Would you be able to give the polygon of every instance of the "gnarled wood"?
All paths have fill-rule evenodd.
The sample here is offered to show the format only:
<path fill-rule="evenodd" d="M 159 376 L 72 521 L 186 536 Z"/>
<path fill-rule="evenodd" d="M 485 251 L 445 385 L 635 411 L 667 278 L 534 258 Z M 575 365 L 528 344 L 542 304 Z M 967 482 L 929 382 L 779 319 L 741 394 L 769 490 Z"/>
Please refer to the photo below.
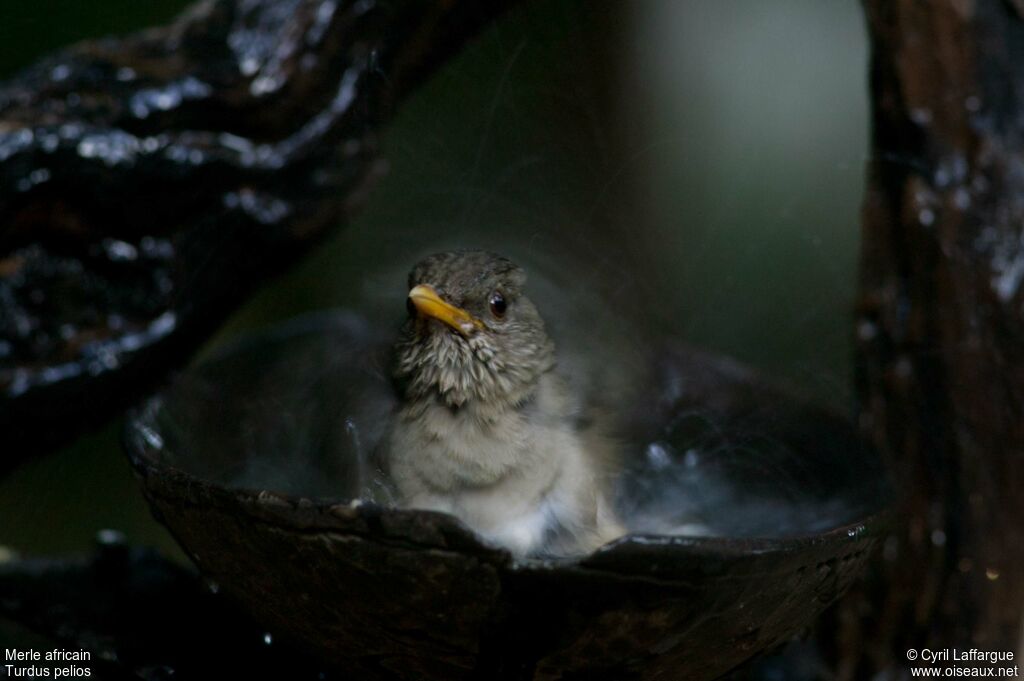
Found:
<path fill-rule="evenodd" d="M 847 609 L 844 620 L 845 677 L 867 678 L 873 669 L 906 667 L 906 649 L 961 647 L 1003 651 L 1018 649 L 1024 601 L 1024 281 L 1024 24 L 1017 4 L 1003 0 L 865 0 L 872 45 L 873 145 L 869 187 L 865 203 L 860 302 L 857 328 L 862 426 L 887 455 L 902 498 L 904 525 L 886 544 L 885 563 L 869 597 Z"/>
<path fill-rule="evenodd" d="M 295 261 L 357 204 L 376 165 L 375 136 L 399 99 L 511 2 L 350 0 L 206 0 L 171 25 L 122 39 L 87 43 L 51 57 L 0 89 L 0 432 L 4 433 L 0 469 L 11 465 L 21 453 L 63 441 L 137 397 L 191 351 L 254 288 Z"/>

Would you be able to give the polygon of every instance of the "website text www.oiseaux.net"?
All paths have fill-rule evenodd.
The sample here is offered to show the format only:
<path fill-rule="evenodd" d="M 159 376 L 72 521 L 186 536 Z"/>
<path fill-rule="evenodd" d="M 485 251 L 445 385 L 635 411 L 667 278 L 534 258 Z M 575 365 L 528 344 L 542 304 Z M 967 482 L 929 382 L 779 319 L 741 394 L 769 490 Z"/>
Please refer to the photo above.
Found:
<path fill-rule="evenodd" d="M 962 650 L 958 649 L 911 649 L 907 650 L 907 659 L 911 664 L 910 669 L 911 677 L 918 678 L 1020 678 L 1020 671 L 1012 651 L 985 651 L 977 649 Z"/>

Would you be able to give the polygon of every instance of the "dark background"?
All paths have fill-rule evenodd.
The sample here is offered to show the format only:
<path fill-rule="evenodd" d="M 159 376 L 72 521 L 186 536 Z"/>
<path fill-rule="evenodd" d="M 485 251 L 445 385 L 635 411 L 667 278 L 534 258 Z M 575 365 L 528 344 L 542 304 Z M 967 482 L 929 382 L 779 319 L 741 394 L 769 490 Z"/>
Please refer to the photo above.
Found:
<path fill-rule="evenodd" d="M 293 273 L 269 285 L 231 320 L 214 344 L 237 332 L 320 307 L 355 306 L 386 322 L 409 265 L 422 252 L 455 245 L 484 247 L 506 252 L 573 252 L 573 262 L 606 273 L 606 287 L 629 289 L 662 325 L 688 341 L 733 355 L 844 411 L 850 408 L 852 312 L 867 132 L 866 41 L 860 8 L 854 0 L 706 1 L 647 0 L 633 3 L 548 0 L 529 4 L 498 23 L 407 103 L 381 143 L 391 168 L 359 215 Z M 120 423 L 112 423 L 57 454 L 31 462 L 0 481 L 0 546 L 29 554 L 85 549 L 102 526 L 123 529 L 132 541 L 174 550 L 173 543 L 151 518 L 119 449 Z M 5 3 L 0 11 L 0 77 L 8 77 L 40 56 L 77 40 L 166 22 L 187 4 L 176 0 L 49 0 Z"/>

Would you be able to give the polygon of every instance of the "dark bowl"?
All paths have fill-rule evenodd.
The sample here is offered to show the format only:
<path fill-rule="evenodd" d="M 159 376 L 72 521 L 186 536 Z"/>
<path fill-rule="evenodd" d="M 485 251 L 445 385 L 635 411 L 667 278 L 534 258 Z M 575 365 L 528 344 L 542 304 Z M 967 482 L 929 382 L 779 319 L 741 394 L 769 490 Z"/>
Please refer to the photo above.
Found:
<path fill-rule="evenodd" d="M 706 679 L 716 677 L 801 632 L 857 578 L 883 532 L 887 492 L 877 457 L 858 440 L 847 421 L 787 395 L 729 360 L 678 347 L 657 352 L 640 398 L 632 399 L 630 455 L 621 477 L 619 504 L 635 532 L 589 555 L 559 560 L 514 560 L 507 552 L 488 546 L 452 516 L 351 499 L 379 497 L 366 463 L 393 403 L 376 335 L 354 315 L 334 314 L 304 319 L 231 345 L 184 374 L 130 418 L 126 447 L 150 505 L 207 577 L 246 607 L 273 635 L 289 641 L 356 679 Z M 710 536 L 679 536 L 696 528 Z"/>

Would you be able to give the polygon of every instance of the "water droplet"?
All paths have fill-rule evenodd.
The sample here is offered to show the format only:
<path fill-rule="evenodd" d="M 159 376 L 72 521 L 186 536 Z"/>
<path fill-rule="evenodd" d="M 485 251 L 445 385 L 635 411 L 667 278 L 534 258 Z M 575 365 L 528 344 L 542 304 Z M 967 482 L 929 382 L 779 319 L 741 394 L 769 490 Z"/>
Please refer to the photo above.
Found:
<path fill-rule="evenodd" d="M 858 338 L 865 343 L 872 340 L 877 336 L 878 328 L 874 323 L 868 320 L 863 320 L 858 324 L 857 331 Z"/>
<path fill-rule="evenodd" d="M 685 453 L 683 459 L 684 465 L 688 468 L 695 468 L 699 462 L 699 452 L 695 449 L 688 449 Z"/>
<path fill-rule="evenodd" d="M 260 69 L 260 62 L 254 57 L 250 56 L 241 60 L 239 67 L 240 72 L 245 76 L 252 76 Z"/>
<path fill-rule="evenodd" d="M 153 97 L 152 102 L 156 108 L 163 110 L 168 110 L 174 107 L 180 100 L 176 93 L 170 92 L 159 92 Z"/>
<path fill-rule="evenodd" d="M 150 236 L 145 236 L 139 241 L 139 246 L 143 255 L 147 258 L 166 260 L 171 259 L 174 255 L 174 250 L 173 245 L 168 239 L 160 239 Z"/>
<path fill-rule="evenodd" d="M 960 187 L 955 190 L 953 197 L 953 202 L 956 208 L 963 210 L 967 209 L 970 205 L 971 201 L 970 195 L 966 188 Z"/>
<path fill-rule="evenodd" d="M 980 110 L 982 104 L 981 99 L 975 95 L 971 95 L 966 98 L 964 103 L 966 110 L 972 112 L 976 112 Z"/>
<path fill-rule="evenodd" d="M 998 275 L 993 277 L 992 285 L 1000 299 L 1005 302 L 1009 302 L 1016 294 L 1024 277 L 1024 253 L 1021 253 L 1008 262 L 1004 259 L 1000 262 L 992 263 L 999 271 Z"/>
<path fill-rule="evenodd" d="M 946 543 L 946 535 L 944 531 L 937 529 L 932 532 L 931 537 L 932 544 L 938 547 L 943 547 Z"/>
<path fill-rule="evenodd" d="M 164 444 L 162 436 L 154 430 L 145 426 L 139 426 L 139 432 L 140 434 L 149 446 L 155 449 L 162 449 Z"/>
<path fill-rule="evenodd" d="M 315 21 L 306 33 L 306 43 L 312 46 L 320 43 L 328 28 L 337 8 L 337 3 L 333 0 L 326 0 L 320 4 L 316 13 Z"/>
<path fill-rule="evenodd" d="M 211 86 L 193 77 L 189 76 L 182 80 L 168 83 L 161 88 L 149 88 L 140 90 L 132 96 L 129 106 L 134 116 L 142 119 L 146 118 L 154 111 L 166 111 L 176 108 L 186 101 L 202 99 L 208 96 L 213 92 Z"/>
<path fill-rule="evenodd" d="M 265 645 L 271 645 L 272 643 L 272 635 L 268 632 L 263 635 L 263 641 Z"/>
<path fill-rule="evenodd" d="M 649 463 L 654 470 L 661 470 L 669 466 L 671 462 L 671 458 L 664 444 L 659 442 L 649 443 L 646 451 L 646 455 Z"/>
<path fill-rule="evenodd" d="M 7 388 L 8 394 L 15 396 L 20 395 L 32 387 L 33 383 L 27 371 L 23 369 L 19 369 L 14 371 Z"/>
<path fill-rule="evenodd" d="M 1000 576 L 999 570 L 989 567 L 991 568 L 987 568 L 985 573 L 986 577 L 989 581 L 993 581 L 997 580 Z"/>
<path fill-rule="evenodd" d="M 65 80 L 69 77 L 71 71 L 69 66 L 65 64 L 57 65 L 52 69 L 50 75 L 52 81 L 59 82 Z"/>
<path fill-rule="evenodd" d="M 103 546 L 118 546 L 127 544 L 127 538 L 123 532 L 113 529 L 100 529 L 96 536 L 97 543 Z"/>
<path fill-rule="evenodd" d="M 244 189 L 237 192 L 229 192 L 223 196 L 223 205 L 229 209 L 241 209 L 258 222 L 267 225 L 278 223 L 291 213 L 291 206 L 278 198 L 248 189 Z"/>
<path fill-rule="evenodd" d="M 82 126 L 75 123 L 65 123 L 60 126 L 58 133 L 61 138 L 69 140 L 79 137 L 82 132 Z"/>
<path fill-rule="evenodd" d="M 921 126 L 925 126 L 931 123 L 933 117 L 930 109 L 918 107 L 920 108 L 915 108 L 910 111 L 910 117 L 913 122 Z"/>
<path fill-rule="evenodd" d="M 280 77 L 275 77 L 267 75 L 255 78 L 250 85 L 250 93 L 255 97 L 259 97 L 277 91 L 283 84 L 284 80 Z"/>
<path fill-rule="evenodd" d="M 928 208 L 922 208 L 918 214 L 918 219 L 921 224 L 926 227 L 931 226 L 935 220 L 935 212 Z"/>
<path fill-rule="evenodd" d="M 138 252 L 135 246 L 129 243 L 119 240 L 107 238 L 103 240 L 102 246 L 109 259 L 113 261 L 132 261 L 136 260 L 138 256 Z"/>
<path fill-rule="evenodd" d="M 51 176 L 51 174 L 49 170 L 45 168 L 39 168 L 34 170 L 28 175 L 33 184 L 40 184 L 49 180 Z"/>

